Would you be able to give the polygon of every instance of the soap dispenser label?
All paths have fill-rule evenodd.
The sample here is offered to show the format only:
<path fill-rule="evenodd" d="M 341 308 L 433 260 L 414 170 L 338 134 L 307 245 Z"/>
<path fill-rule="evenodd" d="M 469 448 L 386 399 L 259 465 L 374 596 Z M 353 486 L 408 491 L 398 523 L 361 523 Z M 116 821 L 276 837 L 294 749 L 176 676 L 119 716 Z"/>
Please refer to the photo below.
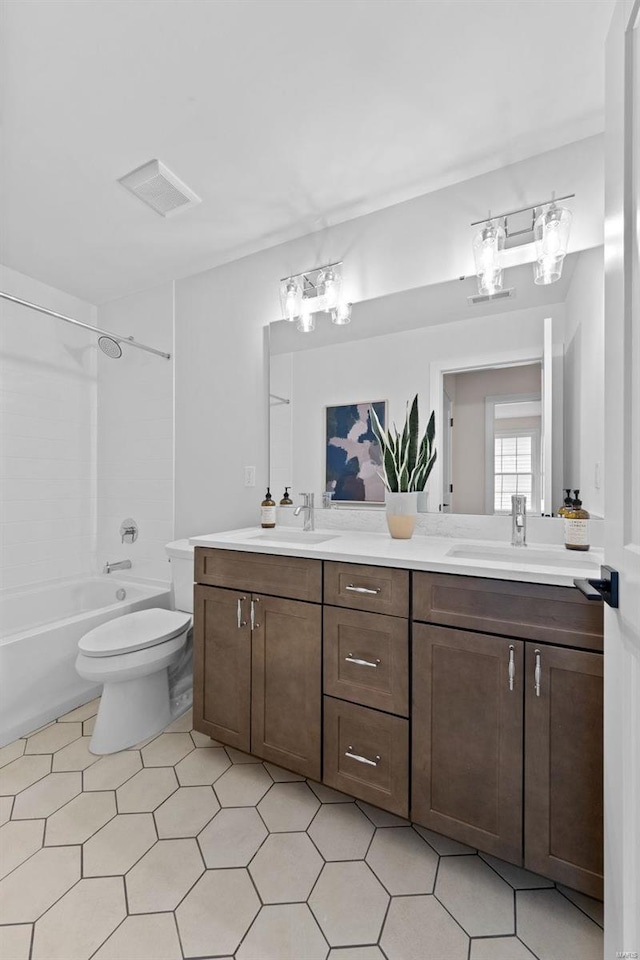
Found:
<path fill-rule="evenodd" d="M 589 544 L 588 535 L 588 521 L 585 519 L 572 519 L 564 518 L 564 531 L 565 543 L 576 546 L 585 546 Z"/>
<path fill-rule="evenodd" d="M 268 524 L 271 525 L 275 525 L 276 521 L 276 506 L 275 505 L 271 506 L 262 506 L 261 511 L 261 521 L 262 525 Z"/>

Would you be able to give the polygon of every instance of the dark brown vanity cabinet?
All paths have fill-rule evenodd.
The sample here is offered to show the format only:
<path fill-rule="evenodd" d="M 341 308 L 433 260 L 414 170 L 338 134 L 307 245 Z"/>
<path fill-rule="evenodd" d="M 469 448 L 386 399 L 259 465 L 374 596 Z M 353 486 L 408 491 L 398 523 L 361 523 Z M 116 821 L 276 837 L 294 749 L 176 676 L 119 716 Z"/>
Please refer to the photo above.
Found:
<path fill-rule="evenodd" d="M 295 558 L 267 557 L 198 548 L 196 556 L 196 577 L 218 580 L 225 584 L 224 588 L 197 583 L 195 590 L 194 670 L 194 727 L 212 738 L 318 780 L 321 775 L 321 699 L 322 651 L 320 591 L 320 562 Z M 258 584 L 276 588 L 282 575 L 287 592 L 316 598 L 316 603 L 273 596 L 249 589 Z M 246 590 L 229 588 L 245 580 Z M 293 577 L 286 581 L 288 571 Z"/>
<path fill-rule="evenodd" d="M 419 573 L 414 574 L 414 616 L 431 616 L 438 624 L 413 624 L 412 783 L 412 820 L 598 898 L 603 896 L 602 721 L 602 653 L 591 651 L 602 650 L 602 610 L 568 588 Z M 439 625 L 453 619 L 457 627 Z"/>
<path fill-rule="evenodd" d="M 200 547 L 196 549 L 194 660 L 194 727 L 217 740 L 314 779 L 491 854 L 551 878 L 594 897 L 602 897 L 602 681 L 603 611 L 571 588 L 510 581 Z"/>

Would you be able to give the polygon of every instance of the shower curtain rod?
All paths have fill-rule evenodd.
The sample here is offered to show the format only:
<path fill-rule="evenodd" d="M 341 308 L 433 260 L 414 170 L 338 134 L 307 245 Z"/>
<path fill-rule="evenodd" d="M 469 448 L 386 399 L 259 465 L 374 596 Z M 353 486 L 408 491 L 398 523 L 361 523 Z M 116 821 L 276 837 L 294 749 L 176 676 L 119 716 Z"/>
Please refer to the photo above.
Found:
<path fill-rule="evenodd" d="M 0 291 L 0 298 L 16 303 L 37 311 L 43 314 L 51 316 L 93 332 L 102 336 L 105 336 L 119 343 L 122 343 L 145 351 L 164 358 L 168 360 L 171 359 L 171 354 L 153 348 L 139 342 L 130 337 L 123 337 L 116 334 L 111 331 L 105 330 L 66 316 L 31 302 L 22 299 Z"/>

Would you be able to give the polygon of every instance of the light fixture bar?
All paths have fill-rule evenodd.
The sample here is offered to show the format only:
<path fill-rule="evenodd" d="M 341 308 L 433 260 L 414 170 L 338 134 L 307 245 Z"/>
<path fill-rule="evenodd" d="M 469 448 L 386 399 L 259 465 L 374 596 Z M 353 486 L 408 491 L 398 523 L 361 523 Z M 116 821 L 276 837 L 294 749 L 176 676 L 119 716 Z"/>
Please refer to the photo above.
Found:
<path fill-rule="evenodd" d="M 492 215 L 482 220 L 472 222 L 470 226 L 475 226 L 480 225 L 512 216 L 549 205 L 552 203 L 559 203 L 565 200 L 571 199 L 575 197 L 575 193 L 556 198 L 554 197 L 541 203 L 531 204 L 524 207 L 496 215 Z"/>
<path fill-rule="evenodd" d="M 337 261 L 331 263 L 325 264 L 321 266 L 306 270 L 296 274 L 292 274 L 280 279 L 280 283 L 285 283 L 290 279 L 296 279 L 303 278 L 307 281 L 309 276 L 316 274 L 324 270 L 335 267 L 342 266 L 343 261 Z"/>

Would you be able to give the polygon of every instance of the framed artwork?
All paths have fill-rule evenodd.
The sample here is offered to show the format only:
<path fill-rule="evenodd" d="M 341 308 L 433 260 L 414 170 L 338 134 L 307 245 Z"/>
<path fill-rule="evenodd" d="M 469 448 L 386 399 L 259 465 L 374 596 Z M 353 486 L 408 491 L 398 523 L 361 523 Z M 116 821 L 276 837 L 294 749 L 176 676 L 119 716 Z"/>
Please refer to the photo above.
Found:
<path fill-rule="evenodd" d="M 385 498 L 384 484 L 379 474 L 382 469 L 381 450 L 372 428 L 371 408 L 374 408 L 382 426 L 386 426 L 386 401 L 367 402 L 325 407 L 326 423 L 325 491 L 332 494 L 333 501 L 382 503 Z"/>

